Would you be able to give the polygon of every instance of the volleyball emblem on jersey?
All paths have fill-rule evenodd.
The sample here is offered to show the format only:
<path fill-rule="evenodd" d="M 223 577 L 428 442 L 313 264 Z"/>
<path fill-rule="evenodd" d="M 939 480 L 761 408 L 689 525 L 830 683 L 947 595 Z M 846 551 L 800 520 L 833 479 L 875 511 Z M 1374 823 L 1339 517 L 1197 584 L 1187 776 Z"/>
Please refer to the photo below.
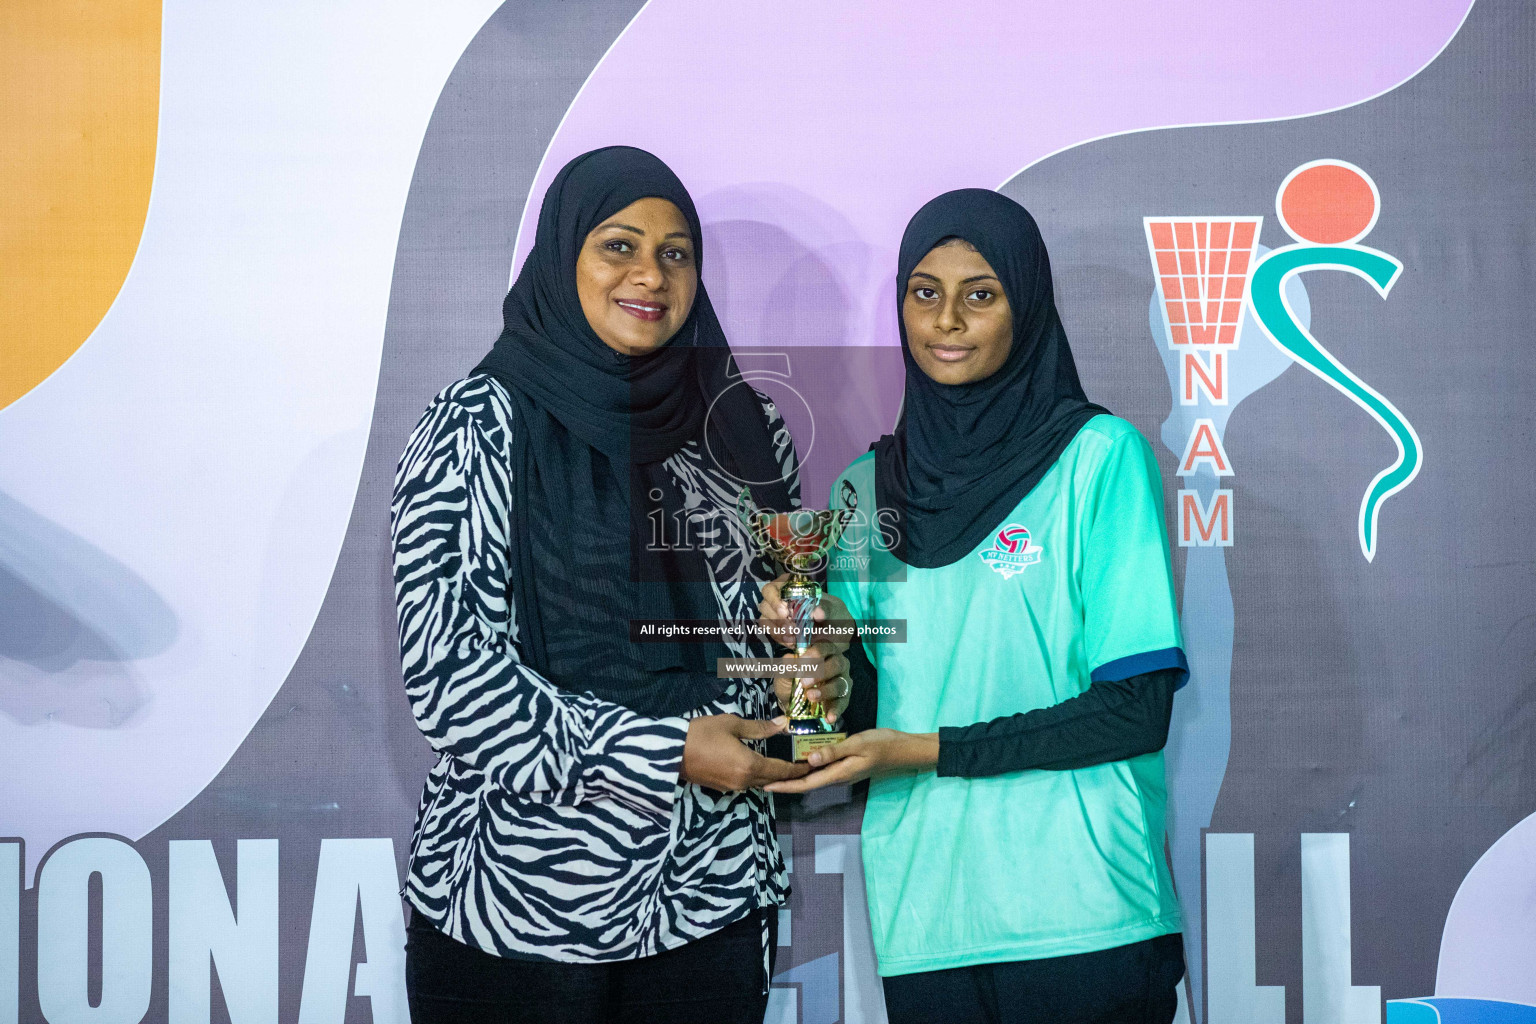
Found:
<path fill-rule="evenodd" d="M 1038 545 L 1032 545 L 1029 530 L 1020 524 L 1008 524 L 999 530 L 995 536 L 993 549 L 980 552 L 981 559 L 992 569 L 1007 579 L 1023 571 L 1026 567 L 1039 561 L 1044 550 Z"/>

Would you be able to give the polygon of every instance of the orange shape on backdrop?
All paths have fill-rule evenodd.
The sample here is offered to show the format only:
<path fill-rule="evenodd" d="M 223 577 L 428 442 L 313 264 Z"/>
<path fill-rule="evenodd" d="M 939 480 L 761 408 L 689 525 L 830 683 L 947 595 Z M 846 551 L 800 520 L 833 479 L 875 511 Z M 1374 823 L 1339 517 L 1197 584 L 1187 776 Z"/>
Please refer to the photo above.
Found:
<path fill-rule="evenodd" d="M 1326 245 L 1341 244 L 1358 240 L 1371 229 L 1378 211 L 1378 197 L 1369 179 L 1358 168 L 1340 161 L 1322 161 L 1295 171 L 1282 187 L 1279 199 L 1279 210 L 1284 226 L 1300 241 Z"/>
<path fill-rule="evenodd" d="M 0 409 L 16 400 L 56 370 L 91 334 L 119 292 L 138 247 L 150 197 L 157 141 L 161 37 L 161 0 L 5 0 L 0 5 L 0 259 Z"/>

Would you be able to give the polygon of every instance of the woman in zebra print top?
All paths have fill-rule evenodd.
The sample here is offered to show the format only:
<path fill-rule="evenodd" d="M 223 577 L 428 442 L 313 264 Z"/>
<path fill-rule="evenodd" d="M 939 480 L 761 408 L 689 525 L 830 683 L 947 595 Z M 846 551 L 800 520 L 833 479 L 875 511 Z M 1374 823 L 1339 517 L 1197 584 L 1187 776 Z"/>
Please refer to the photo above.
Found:
<path fill-rule="evenodd" d="M 748 386 L 708 376 L 707 331 L 720 332 L 698 278 L 698 220 L 685 191 L 660 161 L 640 151 L 616 147 L 578 157 L 555 178 L 541 212 L 538 239 L 507 302 L 508 330 L 478 371 L 443 390 L 424 412 L 400 460 L 391 512 L 404 683 L 416 721 L 440 756 L 423 789 L 404 893 L 413 908 L 406 972 L 415 1020 L 526 1019 L 759 1021 L 765 1008 L 773 912 L 789 891 L 769 797 L 756 787 L 805 772 L 753 749 L 775 731 L 778 706 L 763 679 L 718 680 L 698 670 L 701 652 L 637 650 L 624 628 L 629 617 L 752 620 L 772 566 L 751 550 L 734 515 L 741 482 L 776 474 L 778 491 L 763 492 L 786 507 L 800 504 L 793 440 L 772 404 Z M 626 583 L 630 530 L 601 516 L 616 507 L 643 525 L 641 503 L 617 504 L 593 479 L 612 477 L 589 399 L 606 384 L 589 367 L 631 367 L 678 335 L 696 348 L 652 403 L 669 426 L 689 418 L 672 393 L 713 400 L 709 415 L 674 431 L 666 456 L 642 469 L 656 509 L 687 520 L 697 563 L 665 562 L 662 570 L 687 573 L 688 592 L 664 580 L 645 591 Z M 621 442 L 638 463 L 646 396 L 625 369 Z M 835 695 L 847 692 L 842 651 L 828 648 L 814 672 Z M 713 655 L 767 657 L 762 640 L 728 640 Z M 731 374 L 728 348 L 713 367 Z"/>

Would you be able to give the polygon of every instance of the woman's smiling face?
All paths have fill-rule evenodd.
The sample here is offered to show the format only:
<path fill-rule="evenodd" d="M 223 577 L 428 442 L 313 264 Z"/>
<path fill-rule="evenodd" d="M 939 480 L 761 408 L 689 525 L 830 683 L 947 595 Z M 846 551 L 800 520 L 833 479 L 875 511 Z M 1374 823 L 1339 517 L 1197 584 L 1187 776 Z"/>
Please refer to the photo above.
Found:
<path fill-rule="evenodd" d="M 576 261 L 576 283 L 581 306 L 592 329 L 607 346 L 625 355 L 644 355 L 668 343 L 688 317 L 698 288 L 696 243 L 680 210 L 668 200 L 647 197 L 632 203 L 593 229 L 586 238 Z"/>
<path fill-rule="evenodd" d="M 909 349 L 922 372 L 940 384 L 963 384 L 985 379 L 1001 368 L 1011 350 L 1013 330 L 1011 308 L 992 267 L 970 243 L 955 238 L 932 248 L 909 276 L 901 310 Z"/>

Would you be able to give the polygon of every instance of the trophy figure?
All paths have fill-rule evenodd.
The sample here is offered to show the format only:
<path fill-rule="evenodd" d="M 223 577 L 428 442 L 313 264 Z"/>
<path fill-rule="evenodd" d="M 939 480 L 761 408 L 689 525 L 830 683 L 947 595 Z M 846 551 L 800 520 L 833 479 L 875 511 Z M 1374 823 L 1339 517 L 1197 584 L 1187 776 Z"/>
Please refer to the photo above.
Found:
<path fill-rule="evenodd" d="M 851 509 L 822 511 L 799 509 L 784 513 L 761 512 L 752 506 L 748 489 L 743 489 L 738 500 L 738 515 L 758 549 L 791 575 L 780 592 L 789 609 L 793 648 L 802 657 L 811 646 L 815 622 L 812 614 L 822 598 L 822 588 L 809 574 L 821 568 L 853 514 Z M 804 690 L 816 681 L 814 677 L 797 677 L 788 717 L 793 761 L 804 761 L 812 750 L 843 740 L 847 735 L 826 721 L 824 703 L 807 699 Z"/>

